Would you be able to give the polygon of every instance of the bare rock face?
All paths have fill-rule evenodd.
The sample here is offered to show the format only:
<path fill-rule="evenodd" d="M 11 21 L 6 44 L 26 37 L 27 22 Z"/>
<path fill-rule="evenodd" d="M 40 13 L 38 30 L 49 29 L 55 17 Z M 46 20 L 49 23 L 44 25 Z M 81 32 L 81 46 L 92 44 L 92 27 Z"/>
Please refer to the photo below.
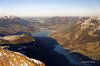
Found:
<path fill-rule="evenodd" d="M 45 66 L 45 64 L 35 59 L 32 59 L 25 56 L 17 52 L 14 52 L 6 50 L 1 49 L 0 52 L 0 66 Z"/>
<path fill-rule="evenodd" d="M 34 41 L 36 40 L 31 37 L 32 36 L 21 34 L 23 35 L 13 35 L 5 36 L 0 38 L 0 44 L 14 44 L 27 43 Z"/>

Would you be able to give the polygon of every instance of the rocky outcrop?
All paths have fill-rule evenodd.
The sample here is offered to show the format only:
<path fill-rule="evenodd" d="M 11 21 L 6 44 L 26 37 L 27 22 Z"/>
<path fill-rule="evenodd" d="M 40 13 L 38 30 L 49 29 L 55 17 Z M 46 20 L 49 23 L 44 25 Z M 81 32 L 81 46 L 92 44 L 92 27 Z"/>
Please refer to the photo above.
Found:
<path fill-rule="evenodd" d="M 17 44 L 24 43 L 22 44 L 27 43 L 34 41 L 36 40 L 34 39 L 30 36 L 28 35 L 23 34 L 21 35 L 13 35 L 5 36 L 0 38 L 0 44 Z"/>
<path fill-rule="evenodd" d="M 14 52 L 6 50 L 0 49 L 0 66 L 45 66 L 45 64 L 35 59 L 32 59 L 25 56 L 17 52 Z"/>

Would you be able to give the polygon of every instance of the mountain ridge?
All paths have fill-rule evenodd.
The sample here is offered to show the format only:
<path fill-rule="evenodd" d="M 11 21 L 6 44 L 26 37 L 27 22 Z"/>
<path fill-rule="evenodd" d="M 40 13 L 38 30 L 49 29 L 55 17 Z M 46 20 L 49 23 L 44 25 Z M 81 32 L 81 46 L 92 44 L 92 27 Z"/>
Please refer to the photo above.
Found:
<path fill-rule="evenodd" d="M 14 34 L 18 32 L 33 32 L 34 31 L 35 32 L 39 30 L 39 26 L 37 24 L 28 22 L 28 21 L 23 19 L 19 17 L 11 16 L 3 16 L 5 17 L 1 17 L 0 20 L 0 33 L 5 34 L 9 34 L 7 35 L 12 34 Z"/>

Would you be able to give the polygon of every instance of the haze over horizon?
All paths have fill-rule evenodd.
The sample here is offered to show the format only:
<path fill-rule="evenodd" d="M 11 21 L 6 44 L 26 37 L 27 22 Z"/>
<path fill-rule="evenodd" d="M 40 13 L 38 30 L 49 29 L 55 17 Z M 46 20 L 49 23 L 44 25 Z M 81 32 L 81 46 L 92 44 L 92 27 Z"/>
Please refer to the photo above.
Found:
<path fill-rule="evenodd" d="M 18 16 L 100 16 L 100 0 L 0 0 L 0 16 L 4 16 L 8 15 L 7 16 L 11 15 Z"/>

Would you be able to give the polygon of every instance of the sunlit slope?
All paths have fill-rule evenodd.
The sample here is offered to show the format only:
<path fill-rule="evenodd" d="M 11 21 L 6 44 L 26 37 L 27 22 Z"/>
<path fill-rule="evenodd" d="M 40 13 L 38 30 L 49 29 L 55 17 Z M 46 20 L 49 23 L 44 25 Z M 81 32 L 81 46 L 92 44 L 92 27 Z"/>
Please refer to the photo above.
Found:
<path fill-rule="evenodd" d="M 100 59 L 100 52 L 99 54 L 100 50 L 100 18 L 98 17 L 92 18 L 94 17 L 88 17 L 87 19 L 79 20 L 71 26 L 69 27 L 71 28 L 64 28 L 68 26 L 65 25 L 67 25 L 67 21 L 66 24 L 64 24 L 57 27 L 59 28 L 58 30 L 56 26 L 57 31 L 56 31 L 50 35 L 57 40 L 64 48 L 77 52 L 79 52 L 83 54 L 92 58 L 93 59 Z M 61 29 L 60 26 L 64 27 Z"/>
<path fill-rule="evenodd" d="M 35 39 L 28 35 L 23 34 L 21 35 L 13 35 L 5 36 L 0 38 L 0 44 L 17 44 L 24 43 L 22 44 L 27 43 L 34 41 L 35 41 Z"/>
<path fill-rule="evenodd" d="M 45 66 L 43 63 L 37 60 L 29 58 L 17 52 L 7 51 L 9 50 L 4 50 L 0 49 L 0 66 Z"/>

